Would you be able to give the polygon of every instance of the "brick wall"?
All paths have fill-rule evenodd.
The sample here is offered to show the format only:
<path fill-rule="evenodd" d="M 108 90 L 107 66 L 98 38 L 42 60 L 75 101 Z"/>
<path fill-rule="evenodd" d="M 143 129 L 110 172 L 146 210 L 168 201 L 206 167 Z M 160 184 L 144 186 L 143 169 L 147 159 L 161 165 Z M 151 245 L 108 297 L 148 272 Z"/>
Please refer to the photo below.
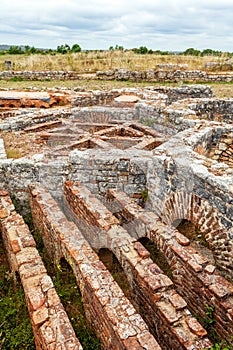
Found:
<path fill-rule="evenodd" d="M 72 268 L 81 292 L 87 318 L 102 341 L 103 349 L 112 349 L 117 350 L 130 349 L 142 349 L 159 350 L 160 348 L 148 330 L 147 326 L 118 286 L 104 266 L 76 226 L 72 223 L 68 221 L 56 203 L 52 198 L 48 191 L 38 187 L 30 186 L 30 197 L 33 219 L 36 225 L 43 233 L 43 239 L 52 261 L 58 264 L 61 258 L 65 258 Z"/>
<path fill-rule="evenodd" d="M 154 213 L 144 210 L 133 202 L 123 193 L 119 193 L 114 190 L 109 190 L 108 202 L 110 207 L 117 213 L 118 219 L 122 218 L 122 225 L 131 235 L 139 237 L 148 237 L 164 254 L 173 273 L 173 280 L 178 292 L 183 296 L 192 312 L 203 318 L 206 318 L 206 305 L 214 307 L 214 316 L 215 320 L 214 329 L 221 339 L 227 339 L 230 341 L 233 334 L 233 324 L 232 303 L 233 285 L 221 276 L 213 264 L 209 260 L 193 247 L 189 239 L 180 233 L 174 228 L 164 225 Z M 181 212 L 177 214 L 178 206 L 174 211 L 172 219 L 182 214 Z M 179 208 L 183 208 L 188 213 L 187 202 L 183 203 Z M 189 200 L 188 195 L 185 199 Z"/>
<path fill-rule="evenodd" d="M 119 227 L 119 222 L 103 204 L 84 186 L 76 182 L 65 182 L 64 189 L 65 203 L 72 211 L 71 216 L 82 230 L 85 236 L 96 249 L 107 248 L 113 252 L 125 271 L 135 297 L 134 299 L 141 314 L 149 326 L 151 331 L 156 337 L 163 348 L 176 349 L 188 349 L 192 346 L 197 349 L 203 349 L 212 346 L 206 336 L 206 332 L 192 316 L 186 307 L 186 302 L 175 292 L 172 282 L 163 272 L 150 258 L 150 254 L 141 244 L 131 237 L 123 228 Z"/>
<path fill-rule="evenodd" d="M 41 258 L 36 248 L 36 244 L 27 226 L 20 215 L 16 213 L 8 192 L 4 191 L 0 191 L 0 226 L 2 233 L 4 245 L 6 249 L 11 270 L 18 273 L 24 290 L 26 301 L 35 339 L 36 350 L 45 350 L 57 348 L 81 350 L 82 348 L 76 336 L 65 311 L 56 292 L 51 278 L 48 276 Z"/>

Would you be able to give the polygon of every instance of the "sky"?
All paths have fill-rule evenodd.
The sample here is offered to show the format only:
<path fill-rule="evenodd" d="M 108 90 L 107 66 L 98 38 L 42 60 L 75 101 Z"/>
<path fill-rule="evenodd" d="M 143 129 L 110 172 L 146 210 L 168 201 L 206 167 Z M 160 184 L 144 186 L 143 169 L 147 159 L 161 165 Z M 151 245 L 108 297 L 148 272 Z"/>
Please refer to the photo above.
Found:
<path fill-rule="evenodd" d="M 111 46 L 120 45 L 127 49 L 143 46 L 153 50 L 183 51 L 191 47 L 201 50 L 208 48 L 216 50 L 233 52 L 233 0 L 125 0 L 5 0 L 1 0 L 0 15 L 0 44 L 34 46 L 40 48 L 55 48 L 59 45 L 67 43 L 72 46 L 74 43 L 78 43 L 82 49 L 107 49 Z"/>

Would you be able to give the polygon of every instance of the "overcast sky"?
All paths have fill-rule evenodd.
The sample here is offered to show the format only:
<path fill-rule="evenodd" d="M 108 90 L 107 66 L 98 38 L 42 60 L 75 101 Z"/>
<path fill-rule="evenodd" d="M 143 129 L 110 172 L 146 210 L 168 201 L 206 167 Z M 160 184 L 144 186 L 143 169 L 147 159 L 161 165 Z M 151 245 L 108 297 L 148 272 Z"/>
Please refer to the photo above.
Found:
<path fill-rule="evenodd" d="M 208 48 L 233 52 L 233 0 L 97 0 L 1 0 L 0 15 L 0 44 L 19 45 L 27 45 L 44 48 L 55 48 L 59 45 L 67 43 L 71 45 L 76 42 L 84 49 L 106 49 L 117 44 L 129 48 L 145 46 L 154 50 L 158 49 L 165 50 L 177 50 L 181 51 L 191 47 L 198 49 Z"/>

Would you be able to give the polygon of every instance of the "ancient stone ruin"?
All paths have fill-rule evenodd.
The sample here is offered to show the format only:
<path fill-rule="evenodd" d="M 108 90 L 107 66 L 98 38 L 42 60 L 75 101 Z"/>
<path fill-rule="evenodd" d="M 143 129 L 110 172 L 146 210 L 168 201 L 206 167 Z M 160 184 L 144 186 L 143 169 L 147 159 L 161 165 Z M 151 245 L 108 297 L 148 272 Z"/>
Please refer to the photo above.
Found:
<path fill-rule="evenodd" d="M 104 91 L 78 91 L 18 92 L 8 91 L 0 92 L 0 127 L 2 134 L 0 145 L 0 228 L 11 271 L 20 277 L 35 338 L 36 349 L 83 349 L 82 345 L 76 334 L 36 245 L 33 235 L 22 217 L 31 212 L 34 227 L 40 232 L 51 263 L 58 268 L 64 260 L 70 265 L 81 293 L 87 321 L 100 340 L 102 349 L 145 349 L 149 350 L 164 349 L 210 349 L 214 343 L 208 328 L 200 321 L 206 318 L 206 309 L 212 309 L 214 322 L 211 327 L 218 338 L 232 345 L 233 333 L 233 154 L 233 99 L 215 99 L 210 88 L 202 85 L 193 85 L 174 88 L 149 86 L 145 88 Z M 127 291 L 117 283 L 111 269 L 117 260 L 127 282 Z M 17 158 L 11 150 L 18 147 Z"/>

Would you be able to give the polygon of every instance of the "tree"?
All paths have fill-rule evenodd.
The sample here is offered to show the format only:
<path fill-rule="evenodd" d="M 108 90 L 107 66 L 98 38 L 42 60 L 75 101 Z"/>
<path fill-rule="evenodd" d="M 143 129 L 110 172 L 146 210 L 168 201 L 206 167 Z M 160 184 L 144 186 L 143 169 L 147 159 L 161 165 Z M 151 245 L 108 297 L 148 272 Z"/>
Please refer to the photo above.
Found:
<path fill-rule="evenodd" d="M 115 50 L 119 50 L 123 51 L 124 49 L 124 47 L 122 46 L 116 45 L 115 48 Z"/>
<path fill-rule="evenodd" d="M 74 43 L 71 49 L 72 52 L 81 52 L 81 48 L 79 44 L 76 43 L 75 45 Z"/>
<path fill-rule="evenodd" d="M 154 52 L 150 49 L 149 49 L 145 46 L 141 46 L 138 48 L 134 48 L 131 50 L 135 53 L 140 54 L 151 54 Z"/>
<path fill-rule="evenodd" d="M 193 48 L 189 48 L 187 49 L 182 53 L 185 55 L 198 56 L 202 53 L 201 52 L 200 50 L 197 50 Z"/>
<path fill-rule="evenodd" d="M 70 50 L 70 46 L 67 44 L 63 45 L 57 46 L 57 52 L 60 53 L 65 54 L 69 52 Z"/>
<path fill-rule="evenodd" d="M 24 52 L 20 46 L 11 46 L 8 51 L 9 54 L 24 54 Z"/>

